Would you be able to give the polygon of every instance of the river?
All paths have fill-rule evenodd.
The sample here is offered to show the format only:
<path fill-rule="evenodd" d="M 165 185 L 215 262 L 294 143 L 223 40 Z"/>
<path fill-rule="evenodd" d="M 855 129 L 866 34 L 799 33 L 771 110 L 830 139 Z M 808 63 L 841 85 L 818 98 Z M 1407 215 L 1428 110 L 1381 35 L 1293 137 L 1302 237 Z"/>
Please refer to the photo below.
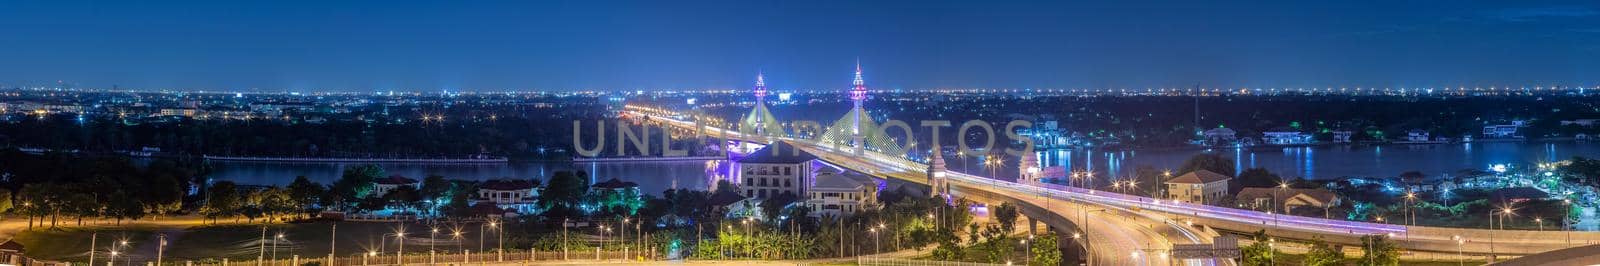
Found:
<path fill-rule="evenodd" d="M 1062 150 L 1042 151 L 1041 160 L 1047 166 L 1066 166 L 1070 169 L 1083 168 L 1095 172 L 1097 177 L 1132 175 L 1137 166 L 1146 165 L 1160 169 L 1175 169 L 1192 155 L 1204 152 L 1215 152 L 1235 159 L 1236 171 L 1256 167 L 1265 168 L 1286 177 L 1304 177 L 1310 179 L 1329 179 L 1352 176 L 1393 176 L 1405 171 L 1420 171 L 1430 176 L 1455 172 L 1462 169 L 1484 169 L 1493 164 L 1521 164 L 1563 160 L 1575 156 L 1600 157 L 1600 143 L 1591 142 L 1521 143 L 1506 142 L 1426 145 L 1351 145 L 1307 147 L 1191 150 L 1129 151 Z M 668 188 L 705 189 L 714 182 L 713 173 L 727 173 L 726 162 L 711 160 L 660 162 L 519 162 L 480 164 L 381 164 L 389 174 L 419 179 L 434 174 L 456 179 L 481 180 L 500 178 L 532 178 L 545 179 L 558 170 L 581 170 L 589 172 L 596 182 L 614 178 L 638 183 L 642 191 L 655 195 Z M 301 175 L 324 184 L 337 180 L 343 168 L 357 163 L 302 163 L 213 161 L 213 179 L 256 185 L 284 185 Z M 952 169 L 970 168 L 981 171 L 980 158 L 967 158 L 965 165 L 952 156 L 949 163 Z M 1008 166 L 997 172 L 1004 177 L 1014 176 L 1015 158 L 1004 159 Z"/>

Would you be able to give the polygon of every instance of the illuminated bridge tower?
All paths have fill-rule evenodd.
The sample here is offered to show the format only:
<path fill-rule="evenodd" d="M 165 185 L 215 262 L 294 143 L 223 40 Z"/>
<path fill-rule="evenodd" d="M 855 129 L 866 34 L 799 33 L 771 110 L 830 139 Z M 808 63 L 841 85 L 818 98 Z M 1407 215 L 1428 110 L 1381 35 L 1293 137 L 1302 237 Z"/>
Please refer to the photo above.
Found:
<path fill-rule="evenodd" d="M 928 176 L 927 184 L 929 185 L 929 197 L 941 197 L 949 194 L 949 187 L 947 179 L 947 173 L 946 163 L 942 157 L 941 152 L 934 150 L 929 161 Z"/>
<path fill-rule="evenodd" d="M 852 113 L 859 113 L 859 115 L 851 115 L 853 120 L 851 127 L 852 132 L 851 139 L 855 155 L 862 155 L 865 147 L 864 141 L 864 137 L 861 133 L 861 120 L 865 119 L 870 120 L 870 117 L 867 117 L 863 108 L 863 103 L 866 98 L 867 91 L 865 86 L 861 68 L 858 61 L 857 62 L 853 80 L 853 87 L 850 92 L 850 98 L 853 103 Z M 875 128 L 868 130 L 876 130 Z"/>
<path fill-rule="evenodd" d="M 897 142 L 886 134 L 864 108 L 864 102 L 867 97 L 867 91 L 859 64 L 854 74 L 853 87 L 849 92 L 849 96 L 853 103 L 851 110 L 828 126 L 825 133 L 817 139 L 818 144 L 830 146 L 837 149 L 842 145 L 848 145 L 852 153 L 858 156 L 864 155 L 866 151 L 872 151 L 885 155 L 902 157 L 907 154 L 907 150 L 899 146 Z"/>
<path fill-rule="evenodd" d="M 764 99 L 769 94 L 764 81 L 764 75 L 758 74 L 754 90 L 754 94 L 756 98 L 754 106 L 750 113 L 740 120 L 740 129 L 743 132 L 752 132 L 756 135 L 766 137 L 779 136 L 783 136 L 784 132 L 782 126 L 764 103 Z"/>

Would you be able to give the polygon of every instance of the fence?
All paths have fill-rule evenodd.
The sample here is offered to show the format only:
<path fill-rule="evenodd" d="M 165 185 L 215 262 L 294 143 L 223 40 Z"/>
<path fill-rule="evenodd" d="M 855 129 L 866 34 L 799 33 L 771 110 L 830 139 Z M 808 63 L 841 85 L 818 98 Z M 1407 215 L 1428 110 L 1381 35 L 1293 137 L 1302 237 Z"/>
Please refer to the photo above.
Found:
<path fill-rule="evenodd" d="M 328 264 L 330 257 L 295 257 L 275 259 L 253 260 L 233 260 L 229 259 L 196 261 L 175 260 L 171 259 L 162 261 L 161 266 L 297 266 L 315 263 L 324 266 L 390 265 L 407 264 L 417 265 L 438 264 L 455 264 L 460 265 L 476 263 L 525 262 L 550 261 L 592 262 L 617 262 L 662 259 L 647 251 L 644 255 L 634 251 L 606 251 L 594 249 L 586 251 L 573 250 L 569 252 L 551 251 L 509 251 L 502 254 L 497 252 L 477 253 L 470 252 L 466 254 L 454 253 L 409 253 L 399 257 L 392 253 L 388 254 L 369 253 L 356 256 L 332 257 L 332 264 Z M 146 266 L 155 266 L 154 259 L 139 263 Z"/>
<path fill-rule="evenodd" d="M 889 258 L 885 258 L 866 256 L 861 257 L 857 257 L 857 264 L 864 266 L 1002 266 L 1005 264 L 994 264 L 986 263 L 964 262 L 938 261 Z"/>

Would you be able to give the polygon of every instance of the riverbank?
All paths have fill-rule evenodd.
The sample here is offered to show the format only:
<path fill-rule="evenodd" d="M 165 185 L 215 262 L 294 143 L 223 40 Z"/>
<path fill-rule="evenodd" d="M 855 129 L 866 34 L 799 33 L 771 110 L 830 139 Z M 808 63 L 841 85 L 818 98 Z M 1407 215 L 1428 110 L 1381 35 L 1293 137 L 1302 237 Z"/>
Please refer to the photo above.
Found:
<path fill-rule="evenodd" d="M 308 162 L 331 163 L 505 163 L 510 161 L 505 157 L 480 157 L 458 158 L 343 158 L 321 157 L 264 157 L 242 156 L 222 156 L 202 155 L 201 158 L 206 160 L 229 161 L 272 162 Z"/>

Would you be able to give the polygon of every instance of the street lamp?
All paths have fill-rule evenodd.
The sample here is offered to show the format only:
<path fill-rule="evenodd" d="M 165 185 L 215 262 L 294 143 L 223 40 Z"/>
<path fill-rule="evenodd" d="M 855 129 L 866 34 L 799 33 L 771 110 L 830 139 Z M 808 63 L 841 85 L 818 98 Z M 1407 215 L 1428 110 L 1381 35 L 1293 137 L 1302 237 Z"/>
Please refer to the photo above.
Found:
<path fill-rule="evenodd" d="M 465 261 L 466 255 L 466 251 L 464 246 L 462 242 L 463 238 L 462 232 L 459 228 L 455 228 L 452 233 L 452 239 L 456 242 L 459 249 Z"/>
<path fill-rule="evenodd" d="M 873 235 L 874 241 L 874 254 L 877 254 L 881 252 L 880 248 L 878 243 L 879 243 L 878 239 L 879 239 L 877 232 L 877 228 L 869 228 L 869 233 Z"/>
<path fill-rule="evenodd" d="M 275 235 L 272 241 L 272 260 L 276 262 L 276 256 L 278 249 L 278 241 L 283 239 L 284 238 L 284 234 L 280 232 Z"/>
<path fill-rule="evenodd" d="M 1456 235 L 1451 237 L 1455 242 L 1457 246 L 1458 252 L 1458 265 L 1464 266 L 1464 258 L 1463 254 L 1462 247 L 1466 239 L 1458 235 Z"/>
<path fill-rule="evenodd" d="M 503 240 L 503 230 L 498 227 L 498 221 L 494 221 L 489 223 L 490 228 L 497 231 L 497 260 L 503 261 L 503 247 L 504 249 Z"/>
<path fill-rule="evenodd" d="M 1415 225 L 1415 217 L 1414 213 L 1411 209 L 1412 205 L 1414 205 L 1414 201 L 1416 197 L 1414 192 L 1408 191 L 1405 196 L 1407 204 L 1405 210 L 1407 213 L 1407 221 L 1408 225 Z"/>
<path fill-rule="evenodd" d="M 404 253 L 405 233 L 405 229 L 402 227 L 397 230 L 395 235 L 397 239 L 397 243 L 398 247 L 396 260 L 398 265 L 404 265 Z"/>

